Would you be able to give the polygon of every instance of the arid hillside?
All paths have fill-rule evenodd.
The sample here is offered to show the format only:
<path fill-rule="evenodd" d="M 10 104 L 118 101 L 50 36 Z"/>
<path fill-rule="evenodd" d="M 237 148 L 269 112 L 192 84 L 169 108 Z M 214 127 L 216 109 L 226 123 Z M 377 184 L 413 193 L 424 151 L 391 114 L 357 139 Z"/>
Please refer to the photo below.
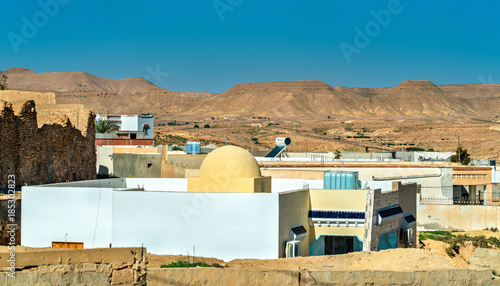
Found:
<path fill-rule="evenodd" d="M 154 91 L 162 89 L 143 78 L 138 77 L 123 79 L 107 79 L 83 72 L 65 72 L 37 73 L 31 70 L 23 68 L 12 68 L 0 73 L 8 76 L 8 85 L 10 89 L 29 91 L 73 92 L 78 93 L 80 89 L 89 92 L 104 92 L 122 95 L 129 95 L 141 91 L 147 90 Z M 86 87 L 79 87 L 80 84 Z"/>
<path fill-rule="evenodd" d="M 298 152 L 332 152 L 397 151 L 412 147 L 430 150 L 452 152 L 456 150 L 459 140 L 461 145 L 470 151 L 472 158 L 500 158 L 500 84 L 436 85 L 429 81 L 405 81 L 394 87 L 375 88 L 333 87 L 321 81 L 302 81 L 255 83 L 241 83 L 221 94 L 170 91 L 160 88 L 141 78 L 118 80 L 109 80 L 82 73 L 59 73 L 39 74 L 23 68 L 14 68 L 2 73 L 7 74 L 9 89 L 18 89 L 55 92 L 57 104 L 81 104 L 97 113 L 130 114 L 155 114 L 155 134 L 163 136 L 176 136 L 183 139 L 201 139 L 204 143 L 224 144 L 227 137 L 230 143 L 247 148 L 262 149 L 273 148 L 276 136 L 291 136 L 293 144 L 288 149 Z M 77 91 L 79 81 L 87 86 L 85 95 Z M 161 142 L 165 144 L 180 144 L 176 142 Z"/>
<path fill-rule="evenodd" d="M 302 81 L 251 83 L 241 83 L 221 94 L 185 92 L 174 92 L 163 89 L 142 78 L 114 79 L 106 79 L 82 72 L 68 72 L 36 73 L 26 68 L 13 68 L 0 73 L 8 76 L 7 82 L 10 89 L 31 91 L 56 91 L 58 103 L 77 103 L 84 104 L 97 112 L 126 113 L 149 113 L 174 115 L 240 117 L 247 118 L 255 116 L 288 120 L 293 119 L 318 119 L 330 116 L 361 117 L 383 117 L 391 116 L 406 117 L 466 117 L 495 118 L 500 111 L 500 84 L 436 85 L 429 81 L 405 81 L 394 87 L 375 88 L 333 87 L 321 81 Z M 78 84 L 83 84 L 86 88 L 80 88 Z"/>
<path fill-rule="evenodd" d="M 344 115 L 366 115 L 353 104 L 358 98 L 350 98 L 336 91 L 329 85 L 321 81 L 292 81 L 290 82 L 248 83 L 238 84 L 232 88 L 225 92 L 206 99 L 199 104 L 196 109 L 202 112 L 218 114 L 225 114 L 229 116 L 267 116 L 284 118 L 288 118 L 292 116 L 304 116 L 308 117 L 327 116 L 331 114 Z"/>

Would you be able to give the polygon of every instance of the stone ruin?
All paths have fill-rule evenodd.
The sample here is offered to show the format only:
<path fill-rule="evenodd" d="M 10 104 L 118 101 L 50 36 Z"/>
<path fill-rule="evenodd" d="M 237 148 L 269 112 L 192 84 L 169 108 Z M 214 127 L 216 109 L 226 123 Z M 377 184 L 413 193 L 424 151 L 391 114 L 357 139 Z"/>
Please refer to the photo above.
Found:
<path fill-rule="evenodd" d="M 64 124 L 45 123 L 39 129 L 37 119 L 37 113 L 34 100 L 28 100 L 23 105 L 17 116 L 11 103 L 3 102 L 3 109 L 0 114 L 0 189 L 7 189 L 7 176 L 13 173 L 16 177 L 16 185 L 21 186 L 26 184 L 30 185 L 96 179 L 95 131 L 94 112 L 88 112 L 87 125 L 84 133 L 73 126 L 68 118 Z"/>

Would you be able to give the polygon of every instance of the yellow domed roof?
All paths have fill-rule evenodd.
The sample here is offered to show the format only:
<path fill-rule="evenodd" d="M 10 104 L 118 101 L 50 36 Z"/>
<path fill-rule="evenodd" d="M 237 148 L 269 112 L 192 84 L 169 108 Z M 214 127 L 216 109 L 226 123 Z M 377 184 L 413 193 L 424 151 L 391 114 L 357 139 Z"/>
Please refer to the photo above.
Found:
<path fill-rule="evenodd" d="M 234 146 L 225 146 L 212 151 L 204 160 L 200 168 L 199 177 L 208 178 L 220 178 L 229 176 L 235 178 L 255 178 L 262 177 L 259 166 L 256 160 L 249 152 L 242 148 Z"/>

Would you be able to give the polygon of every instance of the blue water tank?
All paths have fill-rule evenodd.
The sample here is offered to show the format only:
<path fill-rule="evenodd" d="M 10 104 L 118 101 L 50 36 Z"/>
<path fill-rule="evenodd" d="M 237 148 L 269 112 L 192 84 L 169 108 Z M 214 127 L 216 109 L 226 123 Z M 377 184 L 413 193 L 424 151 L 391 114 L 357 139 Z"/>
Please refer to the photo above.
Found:
<path fill-rule="evenodd" d="M 193 150 L 192 148 L 193 153 L 191 154 L 200 154 L 201 152 L 201 142 L 199 141 L 195 141 L 191 142 L 193 143 Z"/>
<path fill-rule="evenodd" d="M 201 142 L 199 141 L 187 141 L 186 144 L 186 153 L 189 154 L 200 154 L 201 152 Z"/>
<path fill-rule="evenodd" d="M 361 185 L 359 178 L 359 172 L 355 171 L 324 171 L 324 189 L 359 189 Z"/>

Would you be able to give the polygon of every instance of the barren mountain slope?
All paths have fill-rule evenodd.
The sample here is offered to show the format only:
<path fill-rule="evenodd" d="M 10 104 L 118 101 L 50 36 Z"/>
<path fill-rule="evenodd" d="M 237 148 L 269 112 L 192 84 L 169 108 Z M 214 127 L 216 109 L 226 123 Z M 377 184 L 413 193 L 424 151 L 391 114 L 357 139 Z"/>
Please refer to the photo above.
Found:
<path fill-rule="evenodd" d="M 138 77 L 123 79 L 107 79 L 99 77 L 83 72 L 64 72 L 42 73 L 36 73 L 28 69 L 20 68 L 12 68 L 8 70 L 0 73 L 8 76 L 7 82 L 10 89 L 30 91 L 76 92 L 83 90 L 90 92 L 102 92 L 113 93 L 123 95 L 129 95 L 140 91 L 149 90 L 163 90 L 142 77 Z M 78 86 L 81 84 L 86 86 L 83 88 Z"/>
<path fill-rule="evenodd" d="M 190 116 L 210 116 L 247 117 L 258 116 L 287 119 L 306 118 L 325 118 L 329 116 L 342 116 L 365 117 L 380 116 L 419 117 L 423 116 L 454 117 L 466 116 L 495 117 L 500 111 L 500 84 L 436 85 L 429 81 L 404 81 L 395 87 L 375 88 L 333 87 L 321 81 L 302 81 L 251 83 L 240 83 L 225 92 L 218 94 L 203 92 L 174 92 L 162 89 L 142 78 L 114 79 L 106 79 L 82 72 L 70 72 L 36 73 L 26 68 L 13 68 L 0 73 L 8 76 L 8 84 L 10 89 L 34 91 L 48 91 L 57 92 L 57 103 L 82 103 L 98 112 L 127 113 L 175 113 Z M 78 84 L 83 84 L 86 88 L 81 88 Z"/>
<path fill-rule="evenodd" d="M 439 115 L 462 114 L 473 114 L 477 111 L 474 110 L 463 100 L 453 96 L 443 91 L 433 83 L 429 81 L 404 81 L 397 86 L 387 89 L 373 97 L 370 105 L 381 108 L 390 114 L 409 115 Z"/>
<path fill-rule="evenodd" d="M 456 97 L 461 98 L 467 99 L 486 98 L 494 97 L 495 98 L 500 98 L 500 84 L 481 83 L 477 84 L 467 84 L 445 85 L 439 85 L 438 87 L 442 90 Z"/>
<path fill-rule="evenodd" d="M 363 111 L 359 110 L 352 102 L 356 102 L 357 98 L 348 98 L 334 90 L 331 86 L 321 81 L 292 81 L 288 82 L 246 83 L 238 84 L 226 92 L 219 94 L 201 101 L 200 105 L 195 108 L 201 111 L 212 113 L 225 113 L 231 115 L 249 116 L 253 115 L 274 116 L 282 118 L 289 118 L 305 116 L 309 117 L 326 116 L 331 114 L 348 115 L 365 115 Z"/>

